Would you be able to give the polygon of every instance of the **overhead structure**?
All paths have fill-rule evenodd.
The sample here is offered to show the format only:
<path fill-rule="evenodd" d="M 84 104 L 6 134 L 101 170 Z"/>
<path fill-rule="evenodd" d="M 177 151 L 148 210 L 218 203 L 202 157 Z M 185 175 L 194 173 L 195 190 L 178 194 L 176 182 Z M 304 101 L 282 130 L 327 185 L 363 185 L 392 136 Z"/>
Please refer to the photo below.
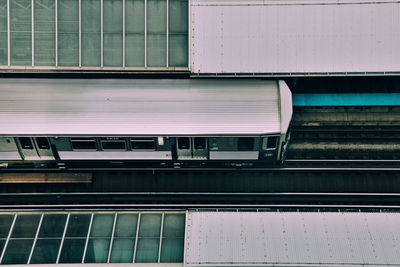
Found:
<path fill-rule="evenodd" d="M 253 267 L 264 266 L 285 267 L 289 266 L 304 267 L 363 267 L 368 266 L 373 267 L 400 266 L 400 213 L 377 210 L 377 212 L 358 211 L 346 212 L 334 211 L 304 212 L 260 211 L 248 212 L 239 210 L 235 212 L 222 210 L 218 212 L 187 210 L 122 210 L 61 210 L 43 211 L 39 210 L 23 211 L 4 210 L 0 212 L 0 264 L 51 264 L 56 267 L 60 264 L 97 264 L 101 263 L 116 266 L 120 263 L 134 265 L 146 263 L 161 267 L 225 267 L 246 266 Z"/>
<path fill-rule="evenodd" d="M 221 75 L 233 76 L 237 74 L 252 76 L 311 76 L 334 75 L 398 75 L 400 71 L 400 35 L 398 30 L 400 26 L 400 2 L 393 0 L 283 0 L 275 1 L 247 0 L 243 1 L 207 0 L 192 0 L 190 10 L 191 23 L 190 34 L 190 68 L 194 75 Z"/>

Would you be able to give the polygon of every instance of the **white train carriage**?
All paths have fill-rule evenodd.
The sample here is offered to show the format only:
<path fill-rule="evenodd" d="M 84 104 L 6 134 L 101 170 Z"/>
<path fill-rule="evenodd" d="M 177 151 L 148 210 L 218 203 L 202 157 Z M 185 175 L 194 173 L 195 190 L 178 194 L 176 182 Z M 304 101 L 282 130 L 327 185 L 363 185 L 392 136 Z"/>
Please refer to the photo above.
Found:
<path fill-rule="evenodd" d="M 136 162 L 167 165 L 179 163 L 200 162 L 203 166 L 220 164 L 273 163 L 279 162 L 283 159 L 288 136 L 288 131 L 292 113 L 292 103 L 291 92 L 284 81 L 251 80 L 161 80 L 51 79 L 2 79 L 0 85 L 0 162 L 6 163 L 46 161 L 51 162 L 65 162 L 108 161 Z"/>

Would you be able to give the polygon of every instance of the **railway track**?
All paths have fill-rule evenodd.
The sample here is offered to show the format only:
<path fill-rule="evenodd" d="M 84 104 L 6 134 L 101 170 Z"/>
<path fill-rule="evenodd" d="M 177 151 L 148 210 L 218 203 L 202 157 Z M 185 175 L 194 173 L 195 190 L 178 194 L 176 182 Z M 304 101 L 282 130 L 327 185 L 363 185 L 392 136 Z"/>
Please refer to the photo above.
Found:
<path fill-rule="evenodd" d="M 400 194 L 396 193 L 278 193 L 225 193 L 205 192 L 201 193 L 197 192 L 139 192 L 99 193 L 84 192 L 80 193 L 12 193 L 0 194 L 0 209 L 14 209 L 19 208 L 23 209 L 52 208 L 56 209 L 71 208 L 148 208 L 156 209 L 173 208 L 288 208 L 351 208 L 375 208 L 400 209 Z"/>

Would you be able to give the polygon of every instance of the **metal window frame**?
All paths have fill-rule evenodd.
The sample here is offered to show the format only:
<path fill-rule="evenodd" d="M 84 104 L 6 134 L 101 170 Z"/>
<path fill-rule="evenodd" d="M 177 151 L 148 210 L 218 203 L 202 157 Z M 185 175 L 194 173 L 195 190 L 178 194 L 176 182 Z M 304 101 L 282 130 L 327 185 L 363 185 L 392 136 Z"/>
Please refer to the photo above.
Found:
<path fill-rule="evenodd" d="M 161 250 L 163 238 L 163 234 L 164 218 L 164 212 L 160 215 L 162 215 L 161 220 L 160 232 L 160 236 L 158 252 L 157 263 L 160 263 L 161 255 Z"/>
<path fill-rule="evenodd" d="M 192 45 L 191 37 L 193 34 L 192 35 L 191 24 L 191 0 L 187 0 L 188 2 L 188 30 L 187 34 L 188 42 L 188 50 L 187 48 L 188 58 L 187 67 L 190 71 L 191 63 L 191 43 Z"/>
<path fill-rule="evenodd" d="M 88 244 L 91 231 L 94 215 L 94 213 L 91 213 L 91 217 L 89 225 L 88 232 L 86 238 L 84 249 L 83 256 L 82 254 L 82 259 L 81 263 L 83 264 L 85 260 Z"/>
<path fill-rule="evenodd" d="M 139 231 L 141 219 L 141 213 L 138 213 L 137 226 L 135 239 L 134 246 L 133 260 L 132 263 L 135 263 L 136 261 L 137 248 L 138 240 Z"/>
<path fill-rule="evenodd" d="M 30 264 L 31 259 L 35 248 L 39 233 L 39 232 L 41 228 L 44 216 L 44 213 L 42 213 L 40 218 L 39 222 L 34 239 L 31 250 L 29 254 L 28 261 L 27 259 L 27 264 Z M 34 1 L 32 0 L 31 0 L 32 2 Z"/>
<path fill-rule="evenodd" d="M 166 66 L 168 69 L 169 65 L 169 0 L 166 0 Z"/>
<path fill-rule="evenodd" d="M 100 67 L 103 67 L 104 65 L 104 0 L 100 0 Z"/>
<path fill-rule="evenodd" d="M 61 240 L 59 249 L 56 260 L 56 264 L 59 264 L 59 260 L 61 255 L 62 248 L 64 243 L 65 238 L 67 229 L 68 227 L 69 222 L 71 213 L 68 213 L 67 216 L 66 222 L 65 224 L 63 233 L 62 238 Z"/>
<path fill-rule="evenodd" d="M 127 0 L 122 0 L 122 67 L 125 68 L 126 66 L 126 35 L 126 3 L 125 1 Z"/>
<path fill-rule="evenodd" d="M 7 236 L 6 242 L 5 242 L 3 250 L 0 256 L 0 264 L 2 263 L 6 250 L 8 246 L 9 241 L 11 237 L 11 235 L 13 231 L 14 226 L 18 215 L 17 213 L 15 214 L 14 215 L 14 216 L 12 224 L 11 224 L 9 232 Z"/>
<path fill-rule="evenodd" d="M 146 68 L 148 67 L 147 58 L 147 26 L 147 0 L 144 0 L 144 52 L 145 52 L 144 56 L 145 62 L 144 67 Z"/>
<path fill-rule="evenodd" d="M 148 70 L 148 0 L 144 0 L 144 65 L 141 69 Z M 82 68 L 82 0 L 78 0 L 78 60 L 78 65 L 76 68 Z M 126 0 L 122 0 L 122 68 L 126 69 Z M 35 67 L 35 13 L 35 0 L 31 0 L 31 66 L 33 70 Z M 58 4 L 58 0 L 55 0 L 55 37 L 55 66 L 59 67 L 59 27 Z M 7 0 L 7 66 L 11 67 L 11 29 L 10 6 L 10 0 Z M 169 53 L 169 37 L 170 1 L 166 0 L 166 42 L 165 46 L 166 50 L 166 63 L 165 67 L 166 69 L 170 68 Z M 100 32 L 101 36 L 100 53 L 101 51 L 100 68 L 101 70 L 104 66 L 104 0 L 101 0 L 101 30 Z M 191 1 L 188 0 L 188 56 L 187 69 L 190 69 L 191 51 L 191 38 L 192 34 L 190 26 L 191 14 Z M 46 69 L 48 68 L 42 67 L 39 69 Z"/>
<path fill-rule="evenodd" d="M 11 47 L 10 49 L 11 43 L 11 29 L 10 12 L 10 0 L 7 0 L 7 58 L 7 65 L 10 66 L 11 66 Z M 0 262 L 1 264 L 1 260 L 0 258 Z"/>
<path fill-rule="evenodd" d="M 163 243 L 163 236 L 165 220 L 165 214 L 185 214 L 185 228 L 187 227 L 188 221 L 188 214 L 187 210 L 186 213 L 173 211 L 144 211 L 122 212 L 116 212 L 112 213 L 114 216 L 112 231 L 107 259 L 107 263 L 110 263 L 112 250 L 115 237 L 116 226 L 119 214 L 137 214 L 136 235 L 134 239 L 134 243 L 132 263 L 136 263 L 137 250 L 141 220 L 141 214 L 157 214 L 161 215 L 161 220 L 158 251 L 156 263 L 161 263 L 161 251 Z M 59 247 L 55 264 L 59 264 L 60 259 L 64 243 L 65 243 L 67 229 L 70 222 L 71 214 L 90 214 L 90 220 L 85 240 L 85 244 L 81 263 L 84 263 L 87 252 L 88 244 L 93 224 L 94 216 L 97 214 L 110 214 L 110 212 L 104 211 L 106 212 L 66 212 L 67 218 L 66 217 L 64 228 Z M 30 264 L 37 241 L 39 238 L 38 236 L 43 223 L 44 215 L 49 214 L 65 214 L 65 212 L 45 212 L 35 212 L 21 213 L 24 214 L 41 214 L 40 218 L 28 259 L 27 264 Z M 11 213 L 13 216 L 13 220 L 9 230 L 5 244 L 0 256 L 0 265 L 3 259 L 17 219 L 20 213 Z M 184 252 L 183 259 L 185 259 L 186 243 L 186 236 L 184 236 Z"/>
<path fill-rule="evenodd" d="M 79 41 L 78 48 L 79 57 L 78 62 L 78 67 L 82 67 L 82 18 L 82 0 L 78 0 L 78 28 L 79 26 L 78 33 L 78 43 Z"/>
<path fill-rule="evenodd" d="M 31 66 L 35 66 L 35 41 L 34 43 L 35 35 L 34 18 L 34 0 L 31 0 Z"/>
<path fill-rule="evenodd" d="M 58 0 L 54 0 L 55 2 L 55 66 L 58 66 Z M 69 216 L 68 217 L 69 219 Z"/>
<path fill-rule="evenodd" d="M 187 238 L 188 238 L 186 234 L 186 229 L 189 229 L 188 226 L 190 222 L 189 221 L 189 212 L 187 209 L 185 212 L 184 235 L 183 240 L 184 243 L 183 246 L 183 263 L 184 267 L 186 267 L 186 257 L 187 243 Z"/>
<path fill-rule="evenodd" d="M 114 219 L 112 231 L 109 247 L 109 250 L 107 259 L 107 263 L 110 263 L 110 259 L 113 246 L 114 241 L 114 237 L 116 225 L 118 215 L 117 211 L 114 215 Z"/>

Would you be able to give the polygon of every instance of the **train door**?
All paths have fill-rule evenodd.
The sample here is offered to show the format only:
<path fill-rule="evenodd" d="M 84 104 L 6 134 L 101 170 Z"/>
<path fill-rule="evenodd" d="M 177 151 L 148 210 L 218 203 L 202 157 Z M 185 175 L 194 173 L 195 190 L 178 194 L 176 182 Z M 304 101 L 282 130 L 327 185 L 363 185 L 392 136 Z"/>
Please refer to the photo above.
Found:
<path fill-rule="evenodd" d="M 27 137 L 19 137 L 18 142 L 21 154 L 24 160 L 54 160 L 54 156 L 48 139 L 47 137 L 39 137 L 35 138 Z"/>
<path fill-rule="evenodd" d="M 179 137 L 176 142 L 177 156 L 178 160 L 207 160 L 208 156 L 208 153 L 207 138 L 203 137 Z"/>

